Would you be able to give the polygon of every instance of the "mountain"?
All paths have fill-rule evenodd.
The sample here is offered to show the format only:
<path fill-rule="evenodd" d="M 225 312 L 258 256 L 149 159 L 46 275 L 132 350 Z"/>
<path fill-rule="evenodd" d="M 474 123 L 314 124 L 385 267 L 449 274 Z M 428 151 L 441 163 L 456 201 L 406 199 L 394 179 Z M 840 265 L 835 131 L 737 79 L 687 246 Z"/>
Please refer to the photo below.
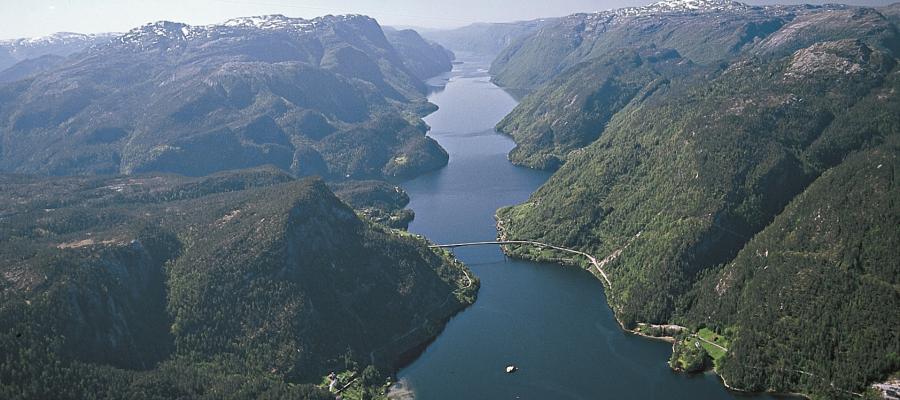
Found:
<path fill-rule="evenodd" d="M 0 257 L 0 343 L 0 394 L 5 398 L 223 398 L 329 398 L 315 387 L 329 371 L 352 370 L 370 364 L 388 372 L 403 353 L 430 339 L 450 315 L 473 301 L 476 288 L 461 264 L 426 247 L 424 241 L 361 220 L 317 179 L 298 180 L 272 167 L 191 178 L 169 175 L 52 178 L 2 174 Z"/>
<path fill-rule="evenodd" d="M 865 36 L 875 42 L 893 38 L 895 27 L 875 10 L 837 5 L 819 6 L 752 6 L 728 0 L 672 0 L 641 7 L 625 8 L 589 14 L 576 14 L 565 18 L 513 43 L 498 56 L 491 68 L 493 79 L 500 86 L 520 90 L 534 90 L 571 66 L 620 48 L 639 47 L 653 47 L 673 49 L 696 64 L 715 65 L 746 52 L 785 55 L 817 41 L 860 36 L 864 32 L 873 33 Z M 776 33 L 789 34 L 790 40 L 781 40 Z M 859 23 L 848 24 L 851 19 Z"/>
<path fill-rule="evenodd" d="M 429 30 L 421 32 L 425 37 L 450 49 L 456 51 L 494 57 L 513 42 L 522 37 L 530 34 L 550 23 L 554 19 L 541 19 L 530 21 L 523 21 L 507 23 L 476 23 L 458 28 L 446 30 Z"/>
<path fill-rule="evenodd" d="M 0 70 L 0 84 L 12 82 L 24 79 L 53 69 L 60 65 L 65 61 L 65 57 L 56 55 L 49 54 L 34 58 L 24 60 L 4 70 Z"/>
<path fill-rule="evenodd" d="M 8 68 L 19 62 L 44 56 L 51 55 L 65 57 L 81 51 L 94 45 L 102 44 L 113 40 L 118 34 L 82 34 L 66 32 L 62 32 L 42 37 L 7 40 L 0 41 L 0 71 Z"/>
<path fill-rule="evenodd" d="M 586 146 L 598 138 L 603 129 L 613 116 L 637 97 L 648 96 L 671 80 L 691 79 L 697 75 L 697 66 L 673 50 L 646 50 L 622 49 L 572 67 L 522 100 L 520 104 L 497 125 L 497 130 L 513 137 L 518 145 L 509 153 L 509 159 L 516 164 L 542 169 L 556 169 L 562 164 L 569 152 Z"/>
<path fill-rule="evenodd" d="M 420 36 L 416 31 L 409 29 L 398 30 L 385 26 L 384 31 L 388 40 L 403 58 L 408 69 L 419 79 L 424 80 L 448 71 L 452 69 L 452 62 L 455 55 L 450 51 L 435 43 L 427 41 Z"/>
<path fill-rule="evenodd" d="M 754 58 L 769 60 L 782 58 L 818 42 L 851 39 L 863 40 L 870 48 L 886 49 L 892 52 L 900 50 L 896 25 L 876 10 L 835 5 L 825 6 L 780 6 L 754 7 L 727 1 L 701 2 L 685 0 L 567 17 L 509 47 L 493 62 L 492 73 L 496 82 L 512 90 L 525 89 L 534 95 L 524 98 L 521 105 L 498 125 L 498 129 L 516 139 L 517 146 L 509 157 L 514 163 L 540 169 L 555 169 L 566 160 L 567 154 L 595 140 L 601 133 L 609 117 L 623 105 L 617 94 L 610 96 L 619 100 L 618 105 L 594 105 L 588 101 L 607 98 L 609 91 L 616 91 L 617 72 L 611 78 L 602 63 L 615 62 L 619 51 L 677 54 L 682 63 L 695 64 L 696 74 L 677 73 L 662 77 L 653 72 L 629 72 L 630 78 L 654 83 L 658 79 L 706 79 L 719 73 L 734 60 Z M 560 110 L 581 115 L 582 122 L 576 122 Z M 632 88 L 625 93 L 634 94 L 637 89 Z"/>
<path fill-rule="evenodd" d="M 887 18 L 891 20 L 895 25 L 900 24 L 900 2 L 887 6 L 876 9 L 883 15 Z"/>
<path fill-rule="evenodd" d="M 610 282 L 606 296 L 623 327 L 643 332 L 649 324 L 681 324 L 687 329 L 678 336 L 672 363 L 679 367 L 701 342 L 694 335 L 707 335 L 728 350 L 699 346 L 728 385 L 741 390 L 799 392 L 818 398 L 846 398 L 900 371 L 900 342 L 897 238 L 900 232 L 894 205 L 900 198 L 893 181 L 900 141 L 900 45 L 897 26 L 875 9 L 838 6 L 773 6 L 762 8 L 730 3 L 681 2 L 569 17 L 510 47 L 506 54 L 518 53 L 517 66 L 536 88 L 498 127 L 517 141 L 512 160 L 533 167 L 560 168 L 526 203 L 497 211 L 503 237 L 518 240 L 534 240 L 584 251 L 602 259 Z M 568 62 L 530 65 L 521 50 L 560 39 L 562 28 L 606 15 L 612 21 L 571 30 L 583 42 L 550 59 Z M 781 21 L 742 40 L 712 31 L 757 23 L 768 18 Z M 514 256 L 536 259 L 552 256 L 513 245 L 506 250 Z M 604 28 L 587 43 L 589 29 Z"/>
<path fill-rule="evenodd" d="M 408 52 L 406 60 L 390 43 L 375 20 L 361 15 L 329 16 L 308 20 L 277 15 L 234 19 L 219 25 L 195 26 L 171 22 L 157 22 L 133 29 L 115 40 L 75 54 L 51 70 L 0 87 L 0 136 L 0 171 L 62 175 L 91 173 L 128 174 L 155 171 L 199 176 L 223 170 L 272 164 L 298 175 L 319 175 L 330 178 L 376 178 L 409 177 L 446 164 L 448 154 L 424 134 L 427 128 L 419 117 L 435 108 L 425 100 L 426 86 L 407 65 L 418 68 L 431 62 L 414 57 L 434 55 Z M 413 36 L 404 43 L 416 43 Z"/>

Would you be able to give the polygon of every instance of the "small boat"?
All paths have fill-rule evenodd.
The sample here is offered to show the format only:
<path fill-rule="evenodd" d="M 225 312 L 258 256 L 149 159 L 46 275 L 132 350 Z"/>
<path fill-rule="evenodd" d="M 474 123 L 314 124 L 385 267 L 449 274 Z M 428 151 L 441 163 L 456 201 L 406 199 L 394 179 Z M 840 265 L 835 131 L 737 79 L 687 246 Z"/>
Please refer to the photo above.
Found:
<path fill-rule="evenodd" d="M 506 373 L 513 373 L 517 371 L 519 369 L 514 365 L 508 365 L 505 370 Z"/>

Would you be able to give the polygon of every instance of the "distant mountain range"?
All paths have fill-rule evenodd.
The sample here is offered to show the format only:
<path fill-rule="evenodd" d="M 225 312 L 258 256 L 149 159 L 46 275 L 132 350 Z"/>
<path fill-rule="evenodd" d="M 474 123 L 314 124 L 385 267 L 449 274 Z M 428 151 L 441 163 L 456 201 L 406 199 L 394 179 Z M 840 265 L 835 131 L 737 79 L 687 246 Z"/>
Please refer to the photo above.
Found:
<path fill-rule="evenodd" d="M 85 49 L 93 45 L 105 43 L 114 39 L 118 34 L 113 33 L 103 34 L 84 34 L 65 32 L 61 32 L 42 37 L 6 40 L 0 40 L 0 72 L 19 62 L 48 55 L 65 57 Z"/>
<path fill-rule="evenodd" d="M 382 178 L 411 176 L 445 165 L 448 154 L 424 134 L 426 129 L 419 117 L 434 109 L 425 99 L 425 76 L 450 69 L 451 54 L 426 42 L 414 32 L 395 33 L 389 40 L 375 20 L 362 16 L 330 16 L 308 20 L 275 15 L 231 20 L 219 25 L 195 26 L 171 22 L 151 23 L 91 46 L 64 59 L 56 57 L 24 61 L 12 69 L 16 79 L 0 88 L 0 170 L 58 175 L 86 173 L 134 173 L 157 170 L 198 176 L 222 170 L 272 164 L 298 175 L 319 175 L 329 178 Z"/>
<path fill-rule="evenodd" d="M 477 23 L 459 28 L 448 30 L 424 30 L 420 33 L 428 39 L 436 42 L 454 51 L 474 54 L 476 55 L 494 57 L 518 39 L 536 31 L 545 25 L 551 24 L 555 19 L 550 18 L 537 20 L 508 23 Z"/>
<path fill-rule="evenodd" d="M 422 80 L 427 79 L 448 71 L 455 56 L 453 52 L 432 41 L 426 41 L 416 30 L 407 29 L 399 30 L 388 27 L 384 27 L 384 32 L 388 40 L 397 50 L 403 58 L 406 65 L 415 76 Z"/>

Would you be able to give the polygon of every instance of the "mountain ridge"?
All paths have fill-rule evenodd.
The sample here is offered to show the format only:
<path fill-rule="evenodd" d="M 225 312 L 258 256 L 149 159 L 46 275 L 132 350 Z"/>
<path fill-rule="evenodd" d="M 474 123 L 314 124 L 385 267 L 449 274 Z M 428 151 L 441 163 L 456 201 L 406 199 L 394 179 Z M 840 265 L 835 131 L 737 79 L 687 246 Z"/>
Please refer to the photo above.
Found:
<path fill-rule="evenodd" d="M 47 55 L 68 56 L 93 45 L 111 40 L 119 34 L 112 33 L 92 34 L 84 34 L 68 32 L 59 32 L 49 35 L 40 37 L 0 40 L 0 71 L 9 68 L 19 62 Z"/>
<path fill-rule="evenodd" d="M 802 39 L 800 32 L 827 32 L 828 25 L 850 26 L 844 21 L 836 20 L 828 14 L 851 15 L 858 13 L 872 13 L 861 17 L 872 19 L 871 24 L 880 24 L 880 29 L 897 29 L 890 23 L 876 20 L 885 18 L 872 8 L 837 5 L 799 5 L 749 6 L 742 3 L 727 1 L 699 2 L 682 1 L 655 3 L 649 6 L 624 8 L 593 13 L 572 14 L 530 35 L 519 39 L 504 50 L 491 65 L 492 80 L 502 87 L 530 92 L 564 70 L 578 63 L 619 48 L 636 47 L 656 47 L 673 49 L 695 63 L 709 65 L 727 61 L 757 46 L 757 42 L 775 32 L 792 23 L 797 31 L 793 36 Z M 798 49 L 803 43 L 788 43 L 779 55 Z M 707 8 L 694 8 L 690 4 L 706 4 Z M 821 18 L 812 22 L 811 17 Z M 889 43 L 896 49 L 897 43 Z M 866 25 L 858 24 L 864 30 Z M 832 35 L 843 34 L 835 31 Z"/>
<path fill-rule="evenodd" d="M 431 53 L 409 52 L 406 60 L 388 40 L 376 21 L 366 16 L 324 16 L 311 20 L 275 16 L 233 20 L 228 23 L 198 27 L 169 22 L 157 22 L 138 27 L 112 41 L 90 47 L 43 72 L 0 86 L 0 113 L 7 118 L 0 131 L 4 137 L 0 149 L 0 170 L 57 175 L 84 173 L 128 173 L 158 171 L 197 175 L 223 170 L 274 164 L 297 175 L 320 175 L 333 179 L 407 178 L 446 164 L 447 153 L 425 134 L 427 128 L 420 118 L 435 108 L 425 100 L 426 86 L 410 66 L 424 74 L 450 68 L 449 62 L 431 64 L 425 60 Z M 429 46 L 417 35 L 400 38 L 397 46 Z M 215 144 L 223 151 L 217 153 L 201 152 L 202 148 Z"/>

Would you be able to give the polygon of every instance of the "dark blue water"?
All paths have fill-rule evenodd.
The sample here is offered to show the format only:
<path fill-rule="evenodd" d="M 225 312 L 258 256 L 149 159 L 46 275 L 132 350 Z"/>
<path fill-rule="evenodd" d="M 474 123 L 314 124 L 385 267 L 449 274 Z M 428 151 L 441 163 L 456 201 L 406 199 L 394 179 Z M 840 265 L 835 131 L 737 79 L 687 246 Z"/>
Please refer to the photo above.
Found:
<path fill-rule="evenodd" d="M 509 260 L 495 247 L 456 249 L 456 254 L 482 281 L 477 303 L 452 319 L 438 338 L 415 362 L 399 372 L 392 398 L 413 395 L 419 399 L 729 399 L 734 398 L 711 373 L 691 376 L 672 372 L 666 365 L 672 347 L 666 343 L 640 338 L 621 331 L 607 305 L 601 283 L 584 270 L 556 265 Z M 492 240 L 496 235 L 493 216 L 497 208 L 522 202 L 549 177 L 548 173 L 513 167 L 505 156 L 514 145 L 511 139 L 494 132 L 493 126 L 515 106 L 513 98 L 489 82 L 484 61 L 468 60 L 442 78 L 447 88 L 429 97 L 441 109 L 427 118 L 433 136 L 451 154 L 448 167 L 404 184 L 412 200 L 410 206 L 417 215 L 409 230 L 424 235 L 436 243 L 444 243 Z M 507 364 L 516 364 L 521 370 L 513 375 L 503 372 Z"/>

